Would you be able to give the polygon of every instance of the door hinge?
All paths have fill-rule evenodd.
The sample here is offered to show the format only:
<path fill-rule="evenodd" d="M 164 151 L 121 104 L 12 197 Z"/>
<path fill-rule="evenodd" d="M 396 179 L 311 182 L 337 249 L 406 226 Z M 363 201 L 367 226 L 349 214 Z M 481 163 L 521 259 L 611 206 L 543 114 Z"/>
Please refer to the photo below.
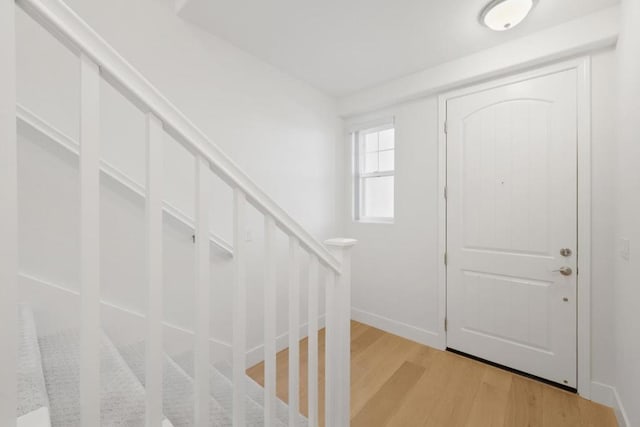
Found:
<path fill-rule="evenodd" d="M 444 133 L 447 134 L 448 132 L 448 120 L 445 120 L 444 125 Z"/>
<path fill-rule="evenodd" d="M 444 199 L 446 200 L 448 196 L 447 187 L 446 185 L 444 188 L 443 195 L 444 193 Z"/>
<path fill-rule="evenodd" d="M 447 265 L 447 260 L 448 262 L 447 258 L 447 254 L 445 251 L 444 256 L 444 265 Z"/>
<path fill-rule="evenodd" d="M 448 329 L 448 320 L 445 316 L 444 321 L 444 331 L 446 332 Z"/>

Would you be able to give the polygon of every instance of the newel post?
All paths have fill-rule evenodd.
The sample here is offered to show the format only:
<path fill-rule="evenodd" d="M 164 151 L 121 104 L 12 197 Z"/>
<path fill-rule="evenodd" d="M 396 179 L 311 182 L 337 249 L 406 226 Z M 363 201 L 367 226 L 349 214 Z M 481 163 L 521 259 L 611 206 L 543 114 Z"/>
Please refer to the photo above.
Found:
<path fill-rule="evenodd" d="M 327 426 L 344 427 L 349 426 L 350 420 L 350 331 L 351 309 L 351 249 L 358 242 L 354 239 L 337 238 L 324 241 L 329 250 L 341 264 L 342 268 L 340 274 L 329 271 L 327 275 L 326 292 L 326 337 L 325 372 L 325 417 Z"/>

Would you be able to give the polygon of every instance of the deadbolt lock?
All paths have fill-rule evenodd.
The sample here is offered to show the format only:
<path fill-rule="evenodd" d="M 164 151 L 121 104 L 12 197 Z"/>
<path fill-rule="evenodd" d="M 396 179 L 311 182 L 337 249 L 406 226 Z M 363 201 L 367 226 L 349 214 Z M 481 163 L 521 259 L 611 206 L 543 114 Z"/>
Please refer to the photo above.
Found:
<path fill-rule="evenodd" d="M 572 255 L 572 250 L 569 248 L 564 248 L 560 249 L 560 255 L 564 257 L 568 257 Z"/>

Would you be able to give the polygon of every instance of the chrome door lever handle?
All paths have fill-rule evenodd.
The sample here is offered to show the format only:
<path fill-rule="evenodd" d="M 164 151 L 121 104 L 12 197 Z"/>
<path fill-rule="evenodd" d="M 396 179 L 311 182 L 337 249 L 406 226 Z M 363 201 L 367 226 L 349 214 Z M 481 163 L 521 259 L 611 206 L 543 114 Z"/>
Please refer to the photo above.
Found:
<path fill-rule="evenodd" d="M 556 270 L 551 271 L 554 272 L 560 272 L 562 275 L 567 276 L 571 275 L 572 273 L 572 269 L 569 267 L 563 266 Z"/>

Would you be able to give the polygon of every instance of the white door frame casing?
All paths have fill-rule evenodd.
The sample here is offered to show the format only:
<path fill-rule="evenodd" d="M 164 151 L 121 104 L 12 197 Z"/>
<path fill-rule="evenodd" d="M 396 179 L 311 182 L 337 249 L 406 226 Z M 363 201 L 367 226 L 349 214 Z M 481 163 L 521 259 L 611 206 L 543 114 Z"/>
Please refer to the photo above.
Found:
<path fill-rule="evenodd" d="M 568 70 L 576 70 L 577 78 L 577 141 L 578 187 L 577 192 L 578 240 L 577 255 L 578 259 L 577 280 L 577 386 L 579 394 L 588 399 L 591 395 L 591 255 L 591 78 L 590 74 L 591 62 L 589 56 L 585 56 L 479 84 L 464 87 L 440 95 L 438 101 L 438 117 L 439 127 L 438 146 L 439 168 L 439 187 L 442 191 L 438 203 L 439 218 L 438 245 L 442 260 L 438 271 L 440 334 L 440 347 L 446 348 L 447 338 L 445 324 L 446 320 L 447 270 L 445 260 L 447 244 L 446 227 L 447 215 L 446 186 L 447 157 L 446 148 L 447 138 L 446 134 L 447 100 L 489 89 Z"/>

